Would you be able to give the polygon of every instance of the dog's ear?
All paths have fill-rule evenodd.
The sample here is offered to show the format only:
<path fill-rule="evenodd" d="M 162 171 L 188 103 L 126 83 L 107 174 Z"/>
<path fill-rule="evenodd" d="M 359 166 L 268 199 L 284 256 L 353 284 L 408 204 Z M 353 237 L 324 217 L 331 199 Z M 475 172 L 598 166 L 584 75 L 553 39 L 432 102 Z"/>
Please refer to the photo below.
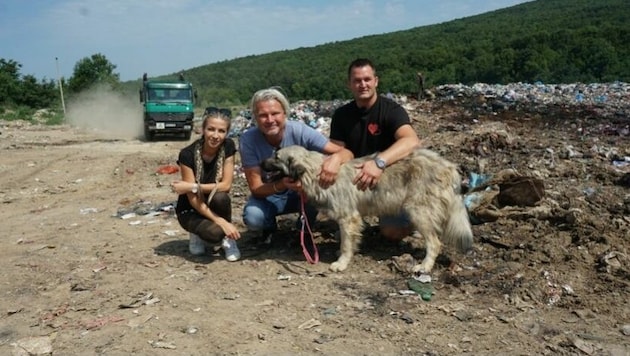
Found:
<path fill-rule="evenodd" d="M 276 151 L 273 157 L 263 161 L 261 165 L 262 169 L 266 171 L 272 171 L 276 172 L 276 179 L 287 177 L 296 181 L 301 180 L 304 174 L 307 173 L 307 168 L 304 164 L 302 151 L 307 151 L 302 147 L 297 146 L 280 149 Z"/>

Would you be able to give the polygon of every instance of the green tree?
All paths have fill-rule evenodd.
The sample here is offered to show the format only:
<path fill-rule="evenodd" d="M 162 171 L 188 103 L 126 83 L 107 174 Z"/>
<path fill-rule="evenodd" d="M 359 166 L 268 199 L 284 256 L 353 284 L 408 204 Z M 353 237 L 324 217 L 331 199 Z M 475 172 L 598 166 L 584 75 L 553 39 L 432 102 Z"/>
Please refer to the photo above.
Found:
<path fill-rule="evenodd" d="M 381 35 L 373 35 L 346 41 L 334 42 L 308 48 L 300 48 L 238 58 L 189 69 L 187 73 L 207 102 L 248 102 L 254 91 L 274 85 L 282 86 L 292 102 L 301 99 L 317 99 L 321 100 L 350 98 L 350 94 L 346 87 L 346 67 L 354 58 L 365 57 L 372 59 L 376 65 L 382 92 L 413 92 L 417 90 L 416 71 L 424 72 L 426 88 L 448 83 L 460 83 L 469 84 L 477 82 L 500 83 L 541 81 L 550 83 L 630 81 L 630 20 L 630 0 L 546 0 L 527 2 L 523 4 L 468 18 Z M 137 82 L 122 83 L 131 92 L 137 91 Z"/>
<path fill-rule="evenodd" d="M 70 93 L 77 93 L 99 84 L 104 84 L 109 86 L 112 88 L 117 88 L 120 82 L 119 74 L 114 72 L 117 66 L 113 64 L 102 54 L 98 53 L 93 55 L 90 57 L 86 57 L 78 61 L 74 67 L 73 76 L 69 79 L 68 86 Z"/>
<path fill-rule="evenodd" d="M 585 68 L 584 68 L 596 81 L 601 82 L 605 79 L 610 80 L 615 78 L 606 78 L 610 68 L 615 68 L 618 62 L 616 50 L 609 42 L 602 38 L 585 39 L 582 44 L 585 48 L 580 49 L 581 54 L 587 64 Z"/>
<path fill-rule="evenodd" d="M 6 60 L 0 57 L 0 104 L 14 104 L 16 98 L 19 90 L 19 81 L 21 64 L 13 60 Z"/>
<path fill-rule="evenodd" d="M 55 105 L 57 100 L 57 91 L 55 83 L 51 78 L 48 82 L 44 81 L 40 84 L 35 77 L 31 75 L 25 75 L 19 83 L 19 91 L 21 94 L 15 101 L 16 105 L 26 106 L 32 108 L 47 108 Z"/>
<path fill-rule="evenodd" d="M 20 74 L 21 64 L 13 60 L 0 59 L 0 105 L 12 107 L 23 107 L 35 109 L 45 108 L 54 106 L 56 95 L 56 86 L 53 80 L 39 82 L 33 75 L 26 75 L 24 76 Z"/>

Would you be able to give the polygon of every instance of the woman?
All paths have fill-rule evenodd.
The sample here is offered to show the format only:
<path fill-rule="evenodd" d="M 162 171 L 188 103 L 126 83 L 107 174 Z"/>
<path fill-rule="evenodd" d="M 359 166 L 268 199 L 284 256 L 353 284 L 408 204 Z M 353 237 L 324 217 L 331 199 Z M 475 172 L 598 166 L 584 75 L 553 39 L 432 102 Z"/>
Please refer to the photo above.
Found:
<path fill-rule="evenodd" d="M 189 249 L 192 255 L 200 255 L 205 253 L 206 243 L 215 244 L 221 243 L 228 261 L 237 261 L 240 257 L 240 252 L 235 241 L 240 238 L 240 234 L 236 227 L 231 223 L 231 202 L 229 194 L 233 179 L 236 148 L 234 141 L 227 137 L 230 127 L 230 119 L 221 113 L 217 112 L 204 117 L 201 138 L 180 151 L 178 159 L 182 179 L 172 182 L 172 189 L 179 194 L 176 210 L 178 221 L 183 228 L 190 233 Z"/>

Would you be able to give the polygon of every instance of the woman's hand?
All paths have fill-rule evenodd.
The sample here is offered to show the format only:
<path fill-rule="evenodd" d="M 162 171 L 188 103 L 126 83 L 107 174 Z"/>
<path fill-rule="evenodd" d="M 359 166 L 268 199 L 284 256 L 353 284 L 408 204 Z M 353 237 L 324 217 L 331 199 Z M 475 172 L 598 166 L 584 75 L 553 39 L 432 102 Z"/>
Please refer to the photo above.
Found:
<path fill-rule="evenodd" d="M 195 183 L 180 180 L 176 180 L 172 182 L 171 183 L 172 191 L 177 193 L 178 195 L 185 194 L 191 192 L 193 187 Z"/>
<path fill-rule="evenodd" d="M 224 233 L 226 237 L 236 240 L 240 239 L 240 233 L 238 229 L 231 223 L 224 219 L 219 219 L 221 220 L 216 223 L 220 226 Z"/>

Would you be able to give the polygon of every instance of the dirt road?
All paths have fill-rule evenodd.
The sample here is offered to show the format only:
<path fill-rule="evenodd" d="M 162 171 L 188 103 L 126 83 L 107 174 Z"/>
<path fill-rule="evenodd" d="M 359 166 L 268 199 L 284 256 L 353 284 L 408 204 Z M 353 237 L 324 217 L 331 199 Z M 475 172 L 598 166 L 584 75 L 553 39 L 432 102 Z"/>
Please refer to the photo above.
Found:
<path fill-rule="evenodd" d="M 304 259 L 291 218 L 284 223 L 286 241 L 269 250 L 255 250 L 246 233 L 240 243 L 244 259 L 231 264 L 219 256 L 192 257 L 187 250 L 187 237 L 168 208 L 176 200 L 167 185 L 178 175 L 156 174 L 158 167 L 175 163 L 178 150 L 189 142 L 170 140 L 151 142 L 68 126 L 50 127 L 14 122 L 1 122 L 0 146 L 2 246 L 0 253 L 0 354 L 109 355 L 307 354 L 342 355 L 405 354 L 412 355 L 520 355 L 551 354 L 626 355 L 630 353 L 630 190 L 620 182 L 626 168 L 614 167 L 601 150 L 615 148 L 621 157 L 630 155 L 628 137 L 595 135 L 578 136 L 571 123 L 589 124 L 573 114 L 545 117 L 522 113 L 474 117 L 450 107 L 409 106 L 416 130 L 439 152 L 474 171 L 484 167 L 490 175 L 507 168 L 544 180 L 545 196 L 535 207 L 502 207 L 497 220 L 474 226 L 475 246 L 466 256 L 446 249 L 432 273 L 434 292 L 430 302 L 407 292 L 407 277 L 392 267 L 392 257 L 408 253 L 417 258 L 424 256 L 422 247 L 382 240 L 371 229 L 354 264 L 344 273 L 330 273 L 327 266 L 335 259 L 334 224 L 323 220 L 315 229 L 322 263 L 310 265 Z M 247 192 L 243 178 L 239 176 L 233 192 L 237 221 Z M 509 139 L 499 134 L 504 129 Z"/>

